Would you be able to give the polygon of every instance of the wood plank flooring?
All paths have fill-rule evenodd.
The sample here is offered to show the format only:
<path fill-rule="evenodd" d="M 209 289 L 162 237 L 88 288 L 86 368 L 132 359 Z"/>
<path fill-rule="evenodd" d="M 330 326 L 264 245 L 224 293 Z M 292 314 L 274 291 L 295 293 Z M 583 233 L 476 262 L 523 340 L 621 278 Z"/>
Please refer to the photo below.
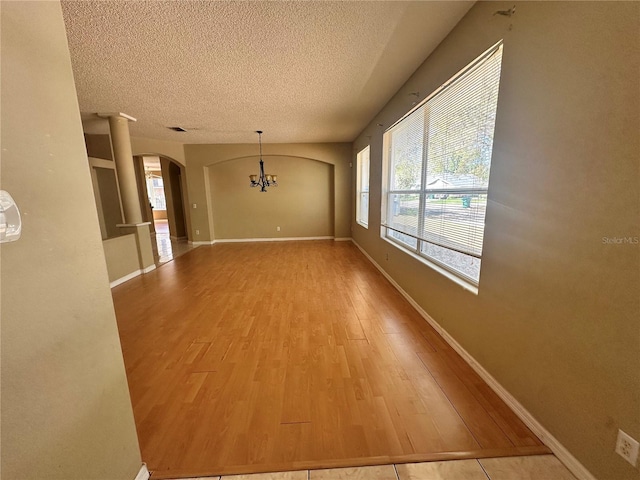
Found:
<path fill-rule="evenodd" d="M 462 458 L 486 458 L 546 453 L 550 452 L 405 300 L 351 243 L 317 241 L 213 245 L 199 247 L 154 271 L 112 289 L 142 456 L 155 478 L 169 478 L 370 465 Z"/>

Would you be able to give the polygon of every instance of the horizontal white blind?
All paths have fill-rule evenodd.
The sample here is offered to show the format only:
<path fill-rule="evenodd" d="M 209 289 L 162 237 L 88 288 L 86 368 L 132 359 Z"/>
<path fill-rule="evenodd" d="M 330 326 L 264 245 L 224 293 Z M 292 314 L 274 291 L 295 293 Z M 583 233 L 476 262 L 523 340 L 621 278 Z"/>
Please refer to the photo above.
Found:
<path fill-rule="evenodd" d="M 501 48 L 456 81 L 438 95 L 428 101 L 428 163 L 426 183 L 427 188 L 454 189 L 462 189 L 487 188 L 490 167 L 501 64 Z"/>
<path fill-rule="evenodd" d="M 389 176 L 386 221 L 388 235 L 414 248 L 418 248 L 417 241 L 428 242 L 433 245 L 478 258 L 482 252 L 486 206 L 503 46 L 499 44 L 478 59 L 434 94 L 425 102 L 387 131 Z M 421 245 L 419 253 L 429 256 L 431 251 L 439 250 Z M 438 262 L 446 255 L 438 253 Z"/>

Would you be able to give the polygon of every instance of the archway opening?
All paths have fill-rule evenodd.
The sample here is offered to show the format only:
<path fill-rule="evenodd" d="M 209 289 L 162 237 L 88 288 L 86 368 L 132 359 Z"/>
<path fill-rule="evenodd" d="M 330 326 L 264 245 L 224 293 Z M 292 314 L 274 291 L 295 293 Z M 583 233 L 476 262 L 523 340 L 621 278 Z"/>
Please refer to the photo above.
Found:
<path fill-rule="evenodd" d="M 278 174 L 278 186 L 268 187 L 265 194 L 258 188 L 250 188 L 248 175 L 257 173 L 259 157 L 254 155 L 239 157 L 217 162 L 207 166 L 208 199 L 216 242 L 264 239 L 312 239 L 333 238 L 335 231 L 335 208 L 334 165 L 311 158 L 275 154 L 263 156 L 268 173 Z"/>
<path fill-rule="evenodd" d="M 186 205 L 186 191 L 184 187 L 184 167 L 173 159 L 160 154 L 143 154 L 136 156 L 136 163 L 141 205 L 144 221 L 149 222 L 151 231 L 155 238 L 154 253 L 157 264 L 162 264 L 189 250 Z"/>

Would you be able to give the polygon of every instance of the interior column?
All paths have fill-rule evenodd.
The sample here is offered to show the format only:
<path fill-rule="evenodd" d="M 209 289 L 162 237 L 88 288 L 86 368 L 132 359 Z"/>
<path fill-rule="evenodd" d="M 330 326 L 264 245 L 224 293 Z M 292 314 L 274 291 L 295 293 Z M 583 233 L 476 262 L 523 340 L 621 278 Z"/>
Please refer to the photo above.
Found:
<path fill-rule="evenodd" d="M 111 115 L 108 118 L 113 152 L 123 208 L 124 218 L 124 223 L 134 225 L 142 223 L 142 215 L 140 206 L 138 190 L 134 167 L 128 122 L 136 119 L 120 113 Z"/>
<path fill-rule="evenodd" d="M 122 234 L 135 234 L 140 270 L 145 273 L 155 268 L 155 263 L 150 232 L 150 222 L 143 222 L 133 156 L 128 122 L 137 120 L 123 113 L 98 114 L 108 119 L 110 130 L 111 141 L 124 217 L 124 224 L 117 225 Z"/>

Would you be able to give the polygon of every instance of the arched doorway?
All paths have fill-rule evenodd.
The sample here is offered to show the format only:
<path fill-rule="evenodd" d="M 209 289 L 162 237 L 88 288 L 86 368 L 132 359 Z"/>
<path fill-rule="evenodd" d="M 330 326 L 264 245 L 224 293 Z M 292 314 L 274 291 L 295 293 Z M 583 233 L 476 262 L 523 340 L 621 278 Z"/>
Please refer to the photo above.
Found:
<path fill-rule="evenodd" d="M 188 242 L 187 213 L 187 206 L 186 190 L 184 180 L 184 166 L 170 157 L 159 154 L 141 154 L 135 156 L 135 162 L 143 220 L 150 223 L 150 229 L 155 238 L 154 252 L 157 264 L 161 264 L 172 259 L 190 249 Z"/>
<path fill-rule="evenodd" d="M 257 173 L 259 156 L 251 155 L 221 160 L 206 166 L 206 179 L 209 195 L 208 199 L 216 242 L 264 239 L 326 239 L 335 237 L 334 165 L 317 159 L 299 156 L 274 154 L 263 156 L 268 173 L 278 174 L 279 187 L 268 187 L 268 195 L 248 186 L 247 174 Z"/>

